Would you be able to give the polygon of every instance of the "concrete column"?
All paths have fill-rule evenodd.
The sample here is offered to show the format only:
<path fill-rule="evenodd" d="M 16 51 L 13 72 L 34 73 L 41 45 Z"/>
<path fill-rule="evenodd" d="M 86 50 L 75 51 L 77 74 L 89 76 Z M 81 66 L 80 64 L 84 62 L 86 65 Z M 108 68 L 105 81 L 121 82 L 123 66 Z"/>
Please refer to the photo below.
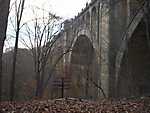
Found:
<path fill-rule="evenodd" d="M 100 59 L 101 65 L 101 85 L 107 97 L 108 97 L 109 91 L 109 65 L 108 61 L 109 61 L 108 55 L 109 51 L 109 15 L 105 15 L 105 14 L 108 10 L 106 6 L 107 5 L 104 5 L 101 18 L 101 30 L 100 28 L 101 32 L 100 36 L 101 40 L 100 38 L 101 42 L 100 41 L 101 46 L 100 44 L 101 49 L 100 53 L 101 57 Z"/>

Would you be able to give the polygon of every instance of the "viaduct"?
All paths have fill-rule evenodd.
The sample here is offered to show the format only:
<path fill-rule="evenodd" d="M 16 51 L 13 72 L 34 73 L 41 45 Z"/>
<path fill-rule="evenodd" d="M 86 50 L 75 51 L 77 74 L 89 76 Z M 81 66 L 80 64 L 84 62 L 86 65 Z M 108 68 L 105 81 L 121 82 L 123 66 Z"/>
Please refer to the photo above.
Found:
<path fill-rule="evenodd" d="M 64 59 L 64 63 L 69 64 L 70 68 L 70 74 L 72 81 L 72 89 L 65 91 L 65 95 L 73 97 L 84 97 L 92 99 L 102 98 L 104 92 L 106 97 L 122 97 L 141 96 L 145 96 L 150 95 L 150 53 L 149 49 L 150 45 L 150 33 L 149 29 L 150 25 L 149 20 L 149 1 L 139 0 L 93 0 L 88 4 L 87 2 L 86 6 L 74 19 L 66 20 L 64 24 L 64 28 L 61 33 L 60 37 L 64 38 L 63 43 L 66 51 L 69 46 L 72 51 L 67 54 Z"/>

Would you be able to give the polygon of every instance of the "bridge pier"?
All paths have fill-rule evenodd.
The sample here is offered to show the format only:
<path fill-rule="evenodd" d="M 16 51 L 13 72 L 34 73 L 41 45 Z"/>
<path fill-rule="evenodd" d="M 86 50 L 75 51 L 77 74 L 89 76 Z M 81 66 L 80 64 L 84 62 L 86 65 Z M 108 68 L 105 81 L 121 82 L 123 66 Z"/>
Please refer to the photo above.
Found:
<path fill-rule="evenodd" d="M 117 97 L 120 95 L 126 95 L 125 92 L 120 90 L 122 86 L 123 87 L 130 85 L 131 81 L 127 80 L 126 82 L 122 81 L 127 77 L 121 77 L 124 75 L 124 71 L 126 64 L 123 60 L 124 55 L 128 46 L 128 41 L 143 18 L 144 12 L 138 9 L 144 4 L 140 4 L 135 0 L 122 0 L 115 2 L 112 0 L 94 0 L 83 9 L 81 13 L 73 19 L 68 21 L 64 26 L 64 32 L 63 36 L 65 39 L 65 43 L 64 45 L 66 48 L 70 46 L 73 51 L 66 56 L 64 61 L 71 65 L 76 65 L 75 67 L 79 68 L 83 71 L 80 73 L 74 74 L 74 71 L 70 76 L 74 79 L 71 81 L 75 81 L 80 78 L 84 80 L 79 84 L 84 86 L 84 88 L 78 88 L 78 94 L 83 96 L 86 93 L 82 93 L 82 89 L 87 92 L 92 91 L 92 98 L 101 98 L 102 94 L 100 90 L 96 91 L 91 84 L 88 85 L 89 91 L 85 88 L 85 83 L 88 82 L 84 79 L 84 75 L 80 75 L 87 66 L 90 66 L 90 71 L 91 77 L 93 77 L 97 84 L 101 86 L 105 93 L 107 97 Z M 93 63 L 87 64 L 89 59 Z M 91 50 L 95 52 L 91 52 L 92 55 L 88 54 Z M 127 79 L 132 79 L 128 75 Z M 126 87 L 126 90 L 129 94 L 129 91 Z M 78 70 L 77 68 L 73 70 Z M 120 70 L 124 70 L 122 71 L 120 73 Z M 121 64 L 124 63 L 124 65 Z M 138 69 L 138 67 L 135 68 Z M 121 84 L 121 86 L 118 85 Z"/>

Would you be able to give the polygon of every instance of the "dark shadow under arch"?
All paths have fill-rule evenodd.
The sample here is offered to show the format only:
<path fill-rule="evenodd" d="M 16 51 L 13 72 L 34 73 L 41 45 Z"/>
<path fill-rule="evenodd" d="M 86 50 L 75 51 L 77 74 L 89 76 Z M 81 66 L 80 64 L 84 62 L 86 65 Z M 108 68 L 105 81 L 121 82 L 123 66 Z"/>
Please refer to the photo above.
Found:
<path fill-rule="evenodd" d="M 135 96 L 133 97 L 141 96 L 145 96 L 150 95 L 150 49 L 148 46 L 148 41 L 146 37 L 146 29 L 144 21 L 141 21 L 139 25 L 137 27 L 132 36 L 128 42 L 127 48 L 124 54 L 122 61 L 118 79 L 118 85 L 117 92 L 119 97 L 126 97 Z"/>
<path fill-rule="evenodd" d="M 71 69 L 72 85 L 71 96 L 74 97 L 79 97 L 89 99 L 96 99 L 97 97 L 97 88 L 92 84 L 91 79 L 97 83 L 98 83 L 98 65 L 97 63 L 95 51 L 91 42 L 88 37 L 84 35 L 80 35 L 77 39 L 74 46 L 72 50 L 71 61 Z"/>

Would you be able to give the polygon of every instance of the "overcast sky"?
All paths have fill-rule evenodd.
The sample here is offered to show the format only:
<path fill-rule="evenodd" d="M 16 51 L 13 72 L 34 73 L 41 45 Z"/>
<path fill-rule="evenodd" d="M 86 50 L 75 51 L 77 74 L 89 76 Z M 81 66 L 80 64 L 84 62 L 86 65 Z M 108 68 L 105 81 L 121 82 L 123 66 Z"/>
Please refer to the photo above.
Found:
<path fill-rule="evenodd" d="M 36 17 L 40 17 L 42 16 L 42 12 L 38 12 L 40 11 L 34 13 L 33 15 L 32 7 L 33 8 L 38 7 L 42 9 L 46 9 L 46 10 L 51 12 L 57 15 L 58 16 L 59 16 L 63 17 L 63 21 L 64 19 L 73 18 L 76 14 L 77 16 L 78 12 L 81 12 L 81 9 L 85 7 L 87 2 L 89 2 L 92 0 L 26 0 L 25 3 L 25 8 L 22 19 L 22 23 L 30 22 L 33 18 L 34 20 L 35 13 L 36 13 Z M 14 44 L 14 39 L 15 41 L 14 37 L 13 39 L 10 37 L 15 36 L 14 27 L 13 29 L 14 24 L 14 22 L 12 26 L 12 23 L 9 18 L 8 30 L 7 35 L 7 40 L 9 41 L 6 41 L 6 49 L 8 46 L 8 48 L 13 46 Z M 15 12 L 13 7 L 15 6 L 13 4 L 15 0 L 11 0 L 11 5 L 12 9 L 10 15 L 11 19 L 15 18 Z M 19 43 L 19 47 L 23 47 L 21 43 Z"/>
<path fill-rule="evenodd" d="M 81 9 L 85 7 L 86 2 L 90 2 L 92 0 L 27 0 L 27 3 L 40 7 L 44 8 L 43 7 L 45 8 L 43 9 L 47 9 L 55 13 L 56 14 L 65 18 L 71 18 L 75 16 L 76 14 L 77 16 L 77 13 L 81 11 Z"/>

